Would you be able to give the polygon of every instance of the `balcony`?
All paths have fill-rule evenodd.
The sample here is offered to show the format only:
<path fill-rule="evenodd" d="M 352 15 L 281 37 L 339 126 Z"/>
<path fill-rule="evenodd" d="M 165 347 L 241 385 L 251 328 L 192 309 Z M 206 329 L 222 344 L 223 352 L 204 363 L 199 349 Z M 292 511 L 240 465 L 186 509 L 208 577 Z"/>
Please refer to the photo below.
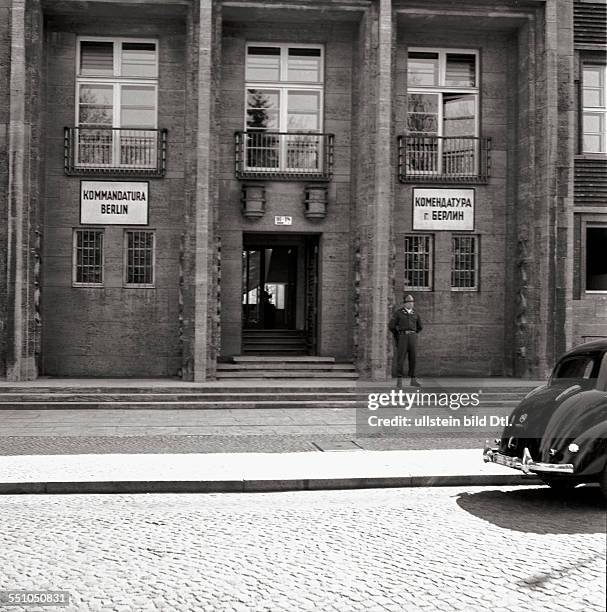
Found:
<path fill-rule="evenodd" d="M 329 181 L 332 175 L 333 161 L 334 134 L 300 132 L 236 131 L 235 136 L 235 173 L 237 178 L 244 179 Z"/>
<path fill-rule="evenodd" d="M 491 138 L 466 137 L 412 136 L 408 135 L 398 137 L 399 163 L 399 178 L 401 182 L 430 183 L 449 183 L 482 184 L 489 180 Z"/>
<path fill-rule="evenodd" d="M 120 128 L 104 128 L 100 127 L 90 128 L 66 127 L 64 131 L 64 166 L 66 175 L 134 175 L 144 177 L 162 177 L 166 170 L 167 130 Z"/>

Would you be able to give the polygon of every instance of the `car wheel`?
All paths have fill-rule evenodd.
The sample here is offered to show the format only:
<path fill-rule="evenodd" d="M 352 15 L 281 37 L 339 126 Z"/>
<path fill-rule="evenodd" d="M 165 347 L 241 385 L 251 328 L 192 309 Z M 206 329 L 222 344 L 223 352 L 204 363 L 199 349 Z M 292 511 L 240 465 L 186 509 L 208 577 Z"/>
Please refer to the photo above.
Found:
<path fill-rule="evenodd" d="M 566 478 L 557 478 L 549 476 L 540 476 L 541 480 L 547 485 L 553 489 L 557 491 L 564 491 L 569 490 L 574 488 L 580 483 L 575 480 Z"/>

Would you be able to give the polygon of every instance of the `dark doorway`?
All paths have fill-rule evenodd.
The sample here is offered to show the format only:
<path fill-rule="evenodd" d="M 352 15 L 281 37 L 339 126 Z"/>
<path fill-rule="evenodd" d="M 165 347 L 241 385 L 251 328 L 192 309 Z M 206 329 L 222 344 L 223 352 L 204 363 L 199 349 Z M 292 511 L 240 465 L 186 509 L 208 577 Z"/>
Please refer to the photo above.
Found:
<path fill-rule="evenodd" d="M 318 236 L 309 236 L 277 234 L 245 234 L 243 238 L 242 265 L 242 306 L 243 352 L 253 354 L 316 354 L 316 333 L 318 270 Z"/>

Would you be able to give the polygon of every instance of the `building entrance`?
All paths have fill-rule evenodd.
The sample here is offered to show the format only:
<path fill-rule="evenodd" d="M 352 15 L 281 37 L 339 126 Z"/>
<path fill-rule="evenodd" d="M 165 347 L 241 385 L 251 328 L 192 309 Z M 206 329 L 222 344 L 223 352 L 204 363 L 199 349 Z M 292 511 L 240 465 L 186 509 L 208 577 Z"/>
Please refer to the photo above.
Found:
<path fill-rule="evenodd" d="M 245 234 L 243 238 L 242 265 L 242 308 L 243 352 L 262 354 L 315 354 L 316 348 L 317 291 L 318 279 L 318 236 L 303 236 L 256 234 Z"/>

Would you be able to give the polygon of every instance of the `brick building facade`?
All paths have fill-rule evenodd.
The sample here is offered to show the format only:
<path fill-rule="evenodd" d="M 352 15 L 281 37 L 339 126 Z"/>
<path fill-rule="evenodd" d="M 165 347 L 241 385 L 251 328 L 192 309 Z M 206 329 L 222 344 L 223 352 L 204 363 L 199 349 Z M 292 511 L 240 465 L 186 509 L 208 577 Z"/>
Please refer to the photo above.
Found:
<path fill-rule="evenodd" d="M 414 295 L 425 324 L 418 374 L 542 377 L 560 352 L 591 337 L 607 336 L 607 124 L 606 2 L 581 0 L 304 0 L 232 2 L 228 0 L 98 1 L 0 0 L 0 215 L 5 221 L 0 237 L 0 376 L 14 381 L 49 376 L 177 376 L 196 381 L 214 378 L 218 362 L 245 353 L 273 352 L 330 356 L 355 363 L 364 379 L 385 379 L 392 350 L 386 322 L 404 290 Z"/>

